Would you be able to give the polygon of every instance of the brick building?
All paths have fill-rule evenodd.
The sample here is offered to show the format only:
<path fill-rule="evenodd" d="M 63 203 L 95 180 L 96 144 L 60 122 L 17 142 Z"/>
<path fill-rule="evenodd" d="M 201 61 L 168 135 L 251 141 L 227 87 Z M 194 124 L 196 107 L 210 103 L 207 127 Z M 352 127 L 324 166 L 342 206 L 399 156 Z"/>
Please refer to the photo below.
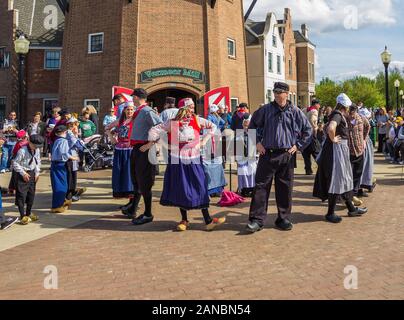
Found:
<path fill-rule="evenodd" d="M 150 93 L 149 100 L 153 105 L 161 107 L 167 94 L 179 98 L 190 96 L 199 101 L 208 90 L 223 86 L 231 86 L 232 105 L 244 101 L 248 102 L 248 98 L 242 0 L 178 0 L 174 1 L 158 0 L 113 0 L 105 1 L 89 0 L 85 1 L 71 0 L 66 15 L 60 87 L 60 103 L 77 111 L 87 104 L 92 104 L 99 108 L 102 116 L 111 105 L 111 87 L 117 85 L 131 88 L 142 87 Z"/>
<path fill-rule="evenodd" d="M 30 118 L 32 114 L 38 111 L 44 113 L 57 103 L 59 92 L 59 80 L 61 64 L 61 56 L 64 16 L 60 10 L 56 0 L 2 0 L 0 4 L 0 119 L 4 117 L 10 110 L 17 110 L 18 98 L 18 79 L 19 61 L 14 49 L 14 43 L 17 31 L 22 31 L 30 41 L 30 50 L 26 58 L 26 65 L 23 85 L 22 120 L 25 124 Z"/>
<path fill-rule="evenodd" d="M 246 33 L 247 55 L 247 59 L 249 83 L 249 93 L 252 110 L 256 108 L 261 104 L 266 103 L 273 99 L 273 94 L 269 92 L 274 81 L 283 81 L 288 83 L 290 87 L 290 91 L 289 100 L 295 104 L 304 107 L 309 106 L 311 99 L 315 94 L 315 46 L 308 37 L 308 30 L 306 25 L 301 25 L 301 31 L 293 31 L 293 26 L 290 8 L 285 8 L 283 19 L 277 20 L 275 13 L 268 13 L 266 21 L 259 22 L 247 20 L 245 24 Z"/>

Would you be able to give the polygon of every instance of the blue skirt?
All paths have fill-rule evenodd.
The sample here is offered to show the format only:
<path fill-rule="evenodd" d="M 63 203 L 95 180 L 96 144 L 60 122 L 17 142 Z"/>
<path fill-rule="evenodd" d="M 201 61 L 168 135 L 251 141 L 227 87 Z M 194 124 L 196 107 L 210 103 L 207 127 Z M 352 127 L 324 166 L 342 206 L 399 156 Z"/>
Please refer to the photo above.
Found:
<path fill-rule="evenodd" d="M 59 208 L 63 206 L 68 189 L 68 179 L 66 166 L 66 162 L 56 162 L 52 161 L 50 174 L 51 178 L 52 192 L 53 190 L 52 197 L 52 208 L 54 209 Z"/>
<path fill-rule="evenodd" d="M 181 208 L 187 210 L 208 208 L 210 200 L 207 189 L 207 181 L 201 160 L 199 164 L 195 163 L 189 163 L 185 164 L 179 161 L 179 164 L 171 164 L 171 159 L 169 159 L 164 179 L 163 191 L 161 197 L 160 204 L 164 206 L 172 206 Z"/>
<path fill-rule="evenodd" d="M 112 184 L 113 192 L 114 196 L 120 196 L 133 194 L 134 189 L 131 177 L 131 155 L 132 149 L 115 149 L 113 163 L 112 180 Z"/>

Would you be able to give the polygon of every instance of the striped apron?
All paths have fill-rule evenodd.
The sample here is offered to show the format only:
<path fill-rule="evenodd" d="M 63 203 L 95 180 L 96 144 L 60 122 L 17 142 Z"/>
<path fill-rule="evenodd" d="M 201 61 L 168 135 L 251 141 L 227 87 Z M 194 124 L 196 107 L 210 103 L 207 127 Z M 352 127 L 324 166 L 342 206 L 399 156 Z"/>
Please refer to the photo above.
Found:
<path fill-rule="evenodd" d="M 366 148 L 364 154 L 364 167 L 361 179 L 361 186 L 371 187 L 373 185 L 374 155 L 374 149 L 372 140 L 368 137 L 366 144 Z"/>
<path fill-rule="evenodd" d="M 348 144 L 348 140 L 343 140 L 338 144 L 333 143 L 333 161 L 332 178 L 328 194 L 338 194 L 340 195 L 353 190 L 353 174 L 351 165 L 350 160 L 350 153 Z"/>

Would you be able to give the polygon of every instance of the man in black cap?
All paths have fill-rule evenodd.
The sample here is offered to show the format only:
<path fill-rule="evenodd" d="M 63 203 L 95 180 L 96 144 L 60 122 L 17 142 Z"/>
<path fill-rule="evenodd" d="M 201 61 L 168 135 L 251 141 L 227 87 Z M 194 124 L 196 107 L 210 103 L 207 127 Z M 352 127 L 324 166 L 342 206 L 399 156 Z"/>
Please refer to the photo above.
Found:
<path fill-rule="evenodd" d="M 44 141 L 43 137 L 39 135 L 32 135 L 29 139 L 29 144 L 23 147 L 18 151 L 17 155 L 13 161 L 13 170 L 17 173 L 16 186 L 16 197 L 15 202 L 18 207 L 20 215 L 20 222 L 23 226 L 33 221 L 37 221 L 38 217 L 31 212 L 35 197 L 36 188 L 36 184 L 39 178 L 41 162 L 40 149 L 43 145 Z"/>
<path fill-rule="evenodd" d="M 292 198 L 295 158 L 297 150 L 303 150 L 310 142 L 312 134 L 312 129 L 304 113 L 293 105 L 288 99 L 289 87 L 286 83 L 278 82 L 274 86 L 275 101 L 262 107 L 253 114 L 250 124 L 249 129 L 255 129 L 261 134 L 257 134 L 257 150 L 260 155 L 256 176 L 256 185 L 253 192 L 253 197 L 250 208 L 249 223 L 246 228 L 248 232 L 253 233 L 262 230 L 267 216 L 268 202 L 271 187 L 273 179 L 275 178 L 276 197 L 278 212 L 278 217 L 275 223 L 277 228 L 281 230 L 291 230 L 293 226 L 289 219 L 292 207 Z"/>
<path fill-rule="evenodd" d="M 133 117 L 133 127 L 131 137 L 131 144 L 133 148 L 131 155 L 131 172 L 134 189 L 134 196 L 131 206 L 122 212 L 132 218 L 133 225 L 140 225 L 152 222 L 154 218 L 152 214 L 152 186 L 154 185 L 156 170 L 156 166 L 149 161 L 149 150 L 155 143 L 148 141 L 148 133 L 151 128 L 161 123 L 161 121 L 157 114 L 153 111 L 151 107 L 147 105 L 147 92 L 141 88 L 133 90 L 133 101 L 137 109 Z M 136 218 L 136 210 L 140 200 L 143 195 L 145 206 L 145 212 Z"/>
<path fill-rule="evenodd" d="M 310 145 L 305 148 L 302 153 L 304 159 L 306 175 L 313 175 L 312 164 L 311 156 L 316 159 L 320 151 L 321 147 L 319 140 L 317 139 L 318 127 L 320 105 L 320 101 L 314 98 L 311 105 L 307 110 L 306 114 L 311 126 L 312 126 L 313 132 L 312 139 Z"/>

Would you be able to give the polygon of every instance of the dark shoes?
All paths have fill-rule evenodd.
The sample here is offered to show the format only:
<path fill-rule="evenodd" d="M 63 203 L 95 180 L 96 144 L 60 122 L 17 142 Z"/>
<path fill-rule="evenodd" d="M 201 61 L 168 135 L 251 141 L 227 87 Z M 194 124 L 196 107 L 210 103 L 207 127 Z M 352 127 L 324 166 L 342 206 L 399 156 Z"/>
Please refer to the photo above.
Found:
<path fill-rule="evenodd" d="M 275 222 L 275 224 L 276 228 L 282 231 L 289 231 L 293 229 L 293 225 L 289 220 L 285 219 L 280 219 L 278 218 Z"/>
<path fill-rule="evenodd" d="M 348 216 L 351 217 L 356 217 L 361 216 L 369 211 L 368 210 L 367 208 L 356 208 L 356 210 L 352 212 L 348 212 Z"/>
<path fill-rule="evenodd" d="M 360 189 L 357 194 L 357 197 L 361 198 L 362 197 L 369 197 L 369 194 L 362 189 Z"/>
<path fill-rule="evenodd" d="M 340 223 L 342 220 L 342 218 L 335 214 L 331 214 L 333 215 L 326 215 L 325 217 L 328 222 L 338 224 L 336 223 Z"/>
<path fill-rule="evenodd" d="M 255 233 L 261 231 L 263 228 L 263 226 L 262 226 L 256 222 L 254 221 L 255 222 L 250 222 L 246 227 L 246 231 L 250 233 Z"/>
<path fill-rule="evenodd" d="M 154 216 L 147 216 L 143 214 L 136 218 L 132 219 L 132 224 L 135 225 L 141 225 L 153 222 Z"/>

